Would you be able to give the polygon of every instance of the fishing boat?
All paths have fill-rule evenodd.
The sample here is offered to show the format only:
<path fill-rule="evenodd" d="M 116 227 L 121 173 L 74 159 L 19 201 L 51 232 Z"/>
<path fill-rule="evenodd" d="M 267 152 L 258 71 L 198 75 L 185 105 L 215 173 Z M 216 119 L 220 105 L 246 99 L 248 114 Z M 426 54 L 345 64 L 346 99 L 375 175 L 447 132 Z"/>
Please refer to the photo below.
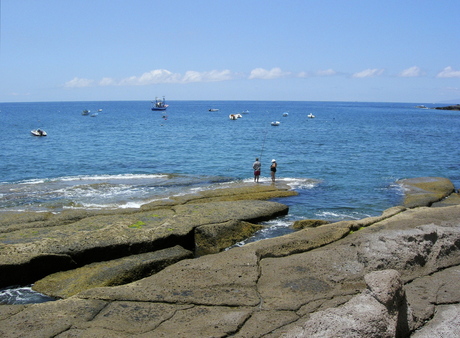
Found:
<path fill-rule="evenodd" d="M 212 112 L 216 112 L 220 110 L 219 109 L 213 108 L 209 109 L 208 111 Z"/>
<path fill-rule="evenodd" d="M 85 109 L 85 110 L 82 111 L 82 115 L 89 115 L 90 113 L 90 111 Z"/>
<path fill-rule="evenodd" d="M 278 121 L 275 121 L 271 122 L 271 125 L 274 126 L 279 126 L 280 124 L 280 122 Z"/>
<path fill-rule="evenodd" d="M 164 95 L 162 100 L 157 98 L 156 96 L 155 101 L 152 101 L 152 105 L 151 110 L 154 111 L 161 111 L 166 110 L 168 106 L 165 102 L 165 98 Z"/>
<path fill-rule="evenodd" d="M 308 116 L 308 118 L 315 118 L 315 114 L 314 116 L 311 112 Z"/>
<path fill-rule="evenodd" d="M 283 117 L 287 117 L 288 115 L 287 111 L 286 113 L 285 111 L 283 114 Z"/>
<path fill-rule="evenodd" d="M 47 136 L 47 135 L 46 131 L 45 131 L 41 129 L 35 129 L 37 130 L 33 130 L 31 131 L 32 135 L 37 136 Z"/>

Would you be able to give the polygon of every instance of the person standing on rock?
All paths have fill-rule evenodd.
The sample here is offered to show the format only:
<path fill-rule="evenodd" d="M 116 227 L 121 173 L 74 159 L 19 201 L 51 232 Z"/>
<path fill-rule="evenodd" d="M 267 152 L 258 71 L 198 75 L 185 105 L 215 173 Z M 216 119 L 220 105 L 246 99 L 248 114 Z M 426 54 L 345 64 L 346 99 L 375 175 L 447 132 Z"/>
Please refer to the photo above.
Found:
<path fill-rule="evenodd" d="M 261 163 L 257 157 L 254 163 L 253 162 L 254 178 L 254 182 L 259 182 L 259 178 L 261 171 Z"/>
<path fill-rule="evenodd" d="M 270 167 L 271 177 L 273 184 L 275 181 L 275 176 L 277 168 L 277 163 L 275 159 L 273 159 Z"/>

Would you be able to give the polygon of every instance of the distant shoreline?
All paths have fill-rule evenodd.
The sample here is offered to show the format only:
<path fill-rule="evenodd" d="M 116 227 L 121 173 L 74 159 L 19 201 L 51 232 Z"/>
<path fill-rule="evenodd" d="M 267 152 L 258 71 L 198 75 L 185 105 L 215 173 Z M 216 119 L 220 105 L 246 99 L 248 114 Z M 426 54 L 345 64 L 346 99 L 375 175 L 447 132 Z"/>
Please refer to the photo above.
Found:
<path fill-rule="evenodd" d="M 451 110 L 460 111 L 460 104 L 455 104 L 457 105 L 453 105 L 442 107 L 436 107 L 433 109 L 444 110 Z"/>

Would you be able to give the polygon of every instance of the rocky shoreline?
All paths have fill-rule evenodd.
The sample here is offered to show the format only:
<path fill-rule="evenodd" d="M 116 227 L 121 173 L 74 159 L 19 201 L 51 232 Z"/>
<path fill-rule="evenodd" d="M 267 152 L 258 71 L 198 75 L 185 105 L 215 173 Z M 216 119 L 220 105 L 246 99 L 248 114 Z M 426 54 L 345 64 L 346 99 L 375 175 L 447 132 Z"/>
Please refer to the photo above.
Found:
<path fill-rule="evenodd" d="M 99 262 L 113 261 L 128 256 L 133 258 L 139 255 L 139 264 L 145 264 L 145 253 L 162 252 L 172 263 L 177 252 L 174 248 L 178 245 L 189 252 L 188 257 L 216 253 L 252 235 L 260 226 L 256 223 L 287 214 L 289 208 L 283 204 L 264 201 L 268 199 L 296 195 L 287 186 L 239 185 L 233 188 L 205 191 L 195 194 L 173 197 L 143 205 L 141 209 L 107 211 L 66 211 L 59 214 L 26 212 L 27 213 L 0 213 L 0 287 L 34 283 L 38 280 L 55 272 L 71 270 Z M 119 276 L 120 280 L 132 278 L 128 276 Z M 170 256 L 165 253 L 168 248 L 172 250 Z M 183 253 L 179 253 L 179 258 L 183 259 Z M 152 264 L 152 269 L 159 269 Z M 132 262 L 134 271 L 136 263 Z M 166 265 L 162 261 L 161 268 Z"/>
<path fill-rule="evenodd" d="M 436 107 L 433 109 L 444 110 L 453 110 L 457 111 L 460 110 L 460 105 L 458 104 L 454 105 L 440 107 Z"/>
<path fill-rule="evenodd" d="M 265 199 L 293 195 L 286 187 L 250 185 L 156 202 L 137 210 L 98 213 L 78 212 L 56 215 L 27 213 L 3 215 L 0 221 L 0 282 L 4 286 L 26 281 L 35 282 L 34 288 L 63 299 L 41 304 L 0 306 L 0 335 L 6 337 L 170 337 L 349 337 L 379 336 L 384 337 L 431 337 L 440 333 L 453 336 L 460 328 L 460 295 L 457 284 L 460 273 L 460 198 L 449 180 L 441 178 L 420 178 L 400 181 L 407 191 L 403 205 L 386 210 L 380 216 L 328 224 L 314 221 L 305 222 L 293 234 L 248 244 L 243 247 L 223 251 L 228 245 L 249 236 L 259 228 L 258 222 L 286 214 L 289 207 Z"/>

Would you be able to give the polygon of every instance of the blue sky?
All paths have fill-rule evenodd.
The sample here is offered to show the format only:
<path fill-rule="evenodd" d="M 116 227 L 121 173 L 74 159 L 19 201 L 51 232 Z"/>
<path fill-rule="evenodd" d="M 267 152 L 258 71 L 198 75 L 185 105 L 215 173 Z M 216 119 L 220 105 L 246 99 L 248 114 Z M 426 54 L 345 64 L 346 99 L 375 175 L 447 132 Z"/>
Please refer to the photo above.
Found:
<path fill-rule="evenodd" d="M 274 100 L 411 102 L 419 103 L 460 101 L 460 26 L 457 19 L 460 8 L 459 0 L 260 0 L 164 0 L 1 0 L 0 83 L 0 102 L 132 100 L 150 100 L 157 96 L 165 96 L 170 100 Z"/>

